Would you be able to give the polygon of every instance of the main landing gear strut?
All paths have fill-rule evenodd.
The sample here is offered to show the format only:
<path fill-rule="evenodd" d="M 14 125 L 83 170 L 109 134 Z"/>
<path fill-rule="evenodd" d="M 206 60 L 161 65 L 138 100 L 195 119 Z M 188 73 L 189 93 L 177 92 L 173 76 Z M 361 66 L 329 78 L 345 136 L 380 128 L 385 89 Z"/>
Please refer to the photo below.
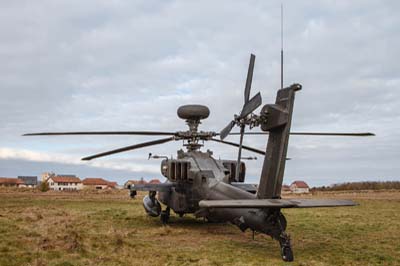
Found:
<path fill-rule="evenodd" d="M 290 236 L 285 232 L 287 223 L 285 218 L 283 214 L 279 212 L 277 219 L 277 223 L 280 233 L 278 239 L 281 249 L 281 256 L 284 261 L 290 262 L 294 260 L 294 257 L 290 241 Z"/>
<path fill-rule="evenodd" d="M 168 223 L 170 216 L 170 207 L 167 207 L 166 209 L 161 212 L 160 219 L 163 225 L 166 225 Z"/>
<path fill-rule="evenodd" d="M 268 234 L 272 236 L 275 239 L 279 241 L 281 252 L 281 256 L 284 261 L 289 262 L 293 261 L 294 259 L 293 251 L 292 251 L 290 239 L 289 235 L 285 232 L 287 223 L 285 218 L 283 214 L 279 211 L 275 211 L 271 213 L 267 219 L 267 222 L 272 225 L 271 231 Z"/>

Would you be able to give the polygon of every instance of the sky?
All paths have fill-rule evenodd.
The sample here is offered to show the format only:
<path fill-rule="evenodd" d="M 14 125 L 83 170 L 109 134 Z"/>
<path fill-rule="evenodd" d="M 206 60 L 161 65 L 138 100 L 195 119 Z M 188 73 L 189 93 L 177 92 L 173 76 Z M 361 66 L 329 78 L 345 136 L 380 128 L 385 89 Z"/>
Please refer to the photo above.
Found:
<path fill-rule="evenodd" d="M 77 1 L 31 1 L 0 1 L 0 92 L 0 176 L 37 175 L 49 171 L 61 174 L 75 174 L 81 177 L 103 177 L 123 184 L 127 179 L 162 179 L 159 160 L 148 160 L 148 153 L 172 156 L 183 146 L 179 141 L 84 162 L 79 159 L 85 156 L 153 139 L 141 136 L 90 136 L 22 137 L 22 133 L 52 131 L 145 130 L 175 131 L 188 129 L 184 122 L 176 116 L 177 107 L 186 104 L 203 104 L 210 108 L 210 116 L 199 125 L 201 130 L 219 132 L 239 112 L 243 103 L 243 93 L 250 53 L 257 55 L 251 95 L 261 92 L 264 104 L 273 103 L 280 84 L 280 13 L 281 1 L 125 1 L 121 0 Z M 399 1 L 329 1 L 284 1 L 284 86 L 300 82 L 304 89 L 297 93 L 291 131 L 348 132 L 374 132 L 376 137 L 359 138 L 292 136 L 290 141 L 284 182 L 289 184 L 295 180 L 305 180 L 311 187 L 343 182 L 371 180 L 400 180 L 400 89 L 400 68 Z M 212 149 L 215 158 L 236 159 L 237 148 L 206 142 L 203 150 Z M 263 159 L 257 155 L 258 160 L 247 161 L 247 182 L 258 183 Z M 266 136 L 245 136 L 244 144 L 265 150 Z M 238 141 L 237 137 L 230 136 L 227 140 Z M 255 156 L 248 151 L 242 156 Z"/>

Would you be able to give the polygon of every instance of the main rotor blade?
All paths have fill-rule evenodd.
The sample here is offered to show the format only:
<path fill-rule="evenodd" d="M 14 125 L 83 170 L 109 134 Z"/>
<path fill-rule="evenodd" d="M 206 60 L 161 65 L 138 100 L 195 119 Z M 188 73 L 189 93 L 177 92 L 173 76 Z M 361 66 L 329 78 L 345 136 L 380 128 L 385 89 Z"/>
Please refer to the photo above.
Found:
<path fill-rule="evenodd" d="M 149 131 L 91 131 L 85 132 L 87 131 L 83 131 L 79 132 L 51 132 L 33 133 L 29 133 L 21 135 L 23 136 L 47 136 L 66 135 L 174 135 L 177 133 L 173 132 L 169 132 Z"/>
<path fill-rule="evenodd" d="M 160 144 L 174 140 L 173 136 L 169 138 L 166 138 L 152 141 L 141 143 L 113 150 L 97 154 L 82 158 L 82 160 L 91 160 L 96 158 L 103 157 L 109 155 L 127 151 L 141 148 L 154 145 Z"/>
<path fill-rule="evenodd" d="M 244 145 L 242 145 L 242 148 L 247 150 L 250 151 L 263 155 L 265 155 L 265 152 L 248 146 Z M 241 146 L 240 145 L 236 143 L 225 141 L 213 138 L 210 139 L 210 140 L 221 143 L 237 147 Z"/>
<path fill-rule="evenodd" d="M 316 132 L 290 132 L 291 135 L 306 135 L 325 136 L 343 136 L 360 137 L 371 136 L 375 136 L 375 134 L 373 133 L 368 132 L 360 133 L 334 133 Z"/>
<path fill-rule="evenodd" d="M 251 53 L 249 65 L 246 82 L 244 94 L 244 104 L 246 104 L 249 100 L 250 93 L 252 81 L 254 68 L 255 59 L 255 55 Z"/>
<path fill-rule="evenodd" d="M 234 127 L 235 123 L 236 122 L 232 121 L 218 134 L 220 135 L 220 139 L 222 140 L 229 134 L 233 127 Z"/>
<path fill-rule="evenodd" d="M 258 93 L 244 105 L 240 115 L 240 118 L 244 118 L 245 117 L 251 113 L 260 106 L 262 102 L 262 98 L 261 97 L 260 92 Z"/>
<path fill-rule="evenodd" d="M 358 133 L 341 133 L 323 132 L 290 132 L 290 135 L 294 135 L 313 136 L 341 136 L 358 137 L 375 136 L 375 134 L 373 133 L 368 132 Z M 243 134 L 248 135 L 267 135 L 270 133 L 266 132 L 246 132 Z M 232 132 L 234 133 L 230 133 L 227 135 L 240 135 L 240 132 Z"/>

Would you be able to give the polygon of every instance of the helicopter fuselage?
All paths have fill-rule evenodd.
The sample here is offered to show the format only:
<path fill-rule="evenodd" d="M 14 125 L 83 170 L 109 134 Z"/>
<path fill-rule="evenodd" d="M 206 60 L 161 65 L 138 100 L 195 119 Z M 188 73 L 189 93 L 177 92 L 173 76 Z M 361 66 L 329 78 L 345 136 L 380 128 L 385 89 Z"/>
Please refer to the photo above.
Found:
<path fill-rule="evenodd" d="M 196 213 L 199 209 L 199 200 L 208 199 L 215 197 L 220 194 L 216 188 L 219 183 L 229 183 L 232 179 L 232 174 L 231 170 L 236 168 L 236 162 L 232 161 L 217 160 L 213 158 L 211 152 L 191 151 L 186 152 L 179 150 L 177 159 L 173 159 L 163 160 L 161 164 L 161 172 L 167 179 L 166 183 L 171 185 L 169 191 L 160 191 L 158 197 L 161 202 L 169 207 L 177 213 Z M 242 162 L 242 176 L 244 177 L 245 166 Z"/>
<path fill-rule="evenodd" d="M 171 185 L 169 191 L 160 191 L 158 195 L 159 201 L 166 205 L 176 213 L 182 215 L 186 213 L 194 213 L 196 217 L 203 217 L 210 221 L 217 222 L 231 222 L 235 224 L 242 230 L 250 229 L 256 231 L 263 232 L 268 234 L 271 230 L 271 225 L 266 222 L 271 214 L 269 210 L 265 209 L 246 208 L 236 209 L 229 208 L 207 209 L 203 209 L 199 207 L 199 201 L 204 200 L 256 199 L 256 195 L 234 185 L 244 181 L 245 166 L 242 161 L 239 174 L 239 180 L 235 180 L 236 161 L 220 160 L 213 158 L 211 152 L 192 151 L 184 152 L 181 149 L 176 160 L 170 159 L 163 161 L 161 165 L 162 174 L 169 179 L 165 182 Z M 274 216 L 277 210 L 274 209 Z"/>
<path fill-rule="evenodd" d="M 290 130 L 295 97 L 295 93 L 303 87 L 298 83 L 278 90 L 274 104 L 265 104 L 258 115 L 253 112 L 263 103 L 259 92 L 250 99 L 250 94 L 254 65 L 255 56 L 251 55 L 244 93 L 244 103 L 241 111 L 219 133 L 211 131 L 199 131 L 198 127 L 202 120 L 207 118 L 210 113 L 209 108 L 203 105 L 192 104 L 179 107 L 177 111 L 178 117 L 185 120 L 190 130 L 173 132 L 157 131 L 103 131 L 89 132 L 85 131 L 67 132 L 48 132 L 24 134 L 24 136 L 77 135 L 124 135 L 169 136 L 163 138 L 127 146 L 85 157 L 81 160 L 90 160 L 119 153 L 174 141 L 183 141 L 183 145 L 188 151 L 179 150 L 176 159 L 164 159 L 161 164 L 161 172 L 168 180 L 163 184 L 144 184 L 128 185 L 131 197 L 135 197 L 137 191 L 149 191 L 148 195 L 143 198 L 143 206 L 149 215 L 155 217 L 160 216 L 163 225 L 168 222 L 171 209 L 181 216 L 187 213 L 192 213 L 197 217 L 203 217 L 210 221 L 228 221 L 237 225 L 242 231 L 249 229 L 267 234 L 279 241 L 282 259 L 286 261 L 293 261 L 293 254 L 289 236 L 285 231 L 287 222 L 281 212 L 281 208 L 300 208 L 321 207 L 354 206 L 355 202 L 348 200 L 294 199 L 281 199 L 281 191 L 285 168 L 289 138 L 291 134 L 301 135 L 348 136 L 371 136 L 371 133 L 315 133 L 309 132 L 297 133 Z M 261 154 L 264 158 L 258 188 L 244 182 L 246 168 L 241 156 L 242 149 Z M 205 141 L 212 141 L 239 148 L 237 160 L 217 160 L 213 158 L 211 151 L 203 152 L 199 150 Z M 243 145 L 243 138 L 245 134 L 260 135 L 268 135 L 266 151 Z M 241 140 L 237 143 L 224 140 L 229 135 L 239 135 Z M 252 128 L 259 127 L 263 132 L 245 132 L 246 127 Z M 240 132 L 230 132 L 236 126 L 240 127 Z M 162 156 L 154 156 L 150 154 L 149 158 L 162 158 Z M 160 202 L 166 205 L 166 209 L 162 210 Z"/>

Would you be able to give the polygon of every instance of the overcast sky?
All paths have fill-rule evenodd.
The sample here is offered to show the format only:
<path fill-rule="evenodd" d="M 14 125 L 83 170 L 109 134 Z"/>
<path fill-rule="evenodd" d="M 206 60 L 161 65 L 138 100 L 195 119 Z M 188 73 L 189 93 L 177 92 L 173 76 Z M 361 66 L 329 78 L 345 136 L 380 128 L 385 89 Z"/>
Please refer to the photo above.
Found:
<path fill-rule="evenodd" d="M 128 130 L 186 130 L 185 122 L 176 116 L 176 110 L 180 105 L 194 103 L 207 105 L 212 113 L 199 129 L 219 131 L 240 111 L 243 101 L 243 92 L 250 53 L 256 54 L 252 96 L 260 90 L 264 104 L 273 102 L 280 83 L 280 1 L 132 1 L 113 0 L 95 1 L 17 1 L 0 1 L 0 91 L 0 176 L 38 175 L 46 171 L 90 177 L 103 177 L 123 183 L 127 179 L 161 177 L 158 160 L 147 160 L 148 154 L 175 155 L 181 141 L 85 162 L 79 160 L 84 156 L 153 139 L 149 137 L 124 136 L 60 137 L 21 137 L 22 133 L 44 131 Z M 287 163 L 284 183 L 298 179 L 305 180 L 312 186 L 348 181 L 373 180 L 400 180 L 400 78 L 400 34 L 399 1 L 366 1 L 290 1 L 284 7 L 285 85 L 301 83 L 304 89 L 296 95 L 292 131 L 351 132 L 375 132 L 377 137 L 361 138 L 291 136 L 288 156 L 293 159 Z M 216 158 L 235 159 L 238 149 L 207 142 L 203 150 L 212 149 Z M 247 162 L 247 181 L 258 182 L 263 158 L 257 156 L 259 160 Z M 244 143 L 263 150 L 266 145 L 266 137 L 245 136 Z M 254 156 L 246 151 L 243 156 Z"/>

